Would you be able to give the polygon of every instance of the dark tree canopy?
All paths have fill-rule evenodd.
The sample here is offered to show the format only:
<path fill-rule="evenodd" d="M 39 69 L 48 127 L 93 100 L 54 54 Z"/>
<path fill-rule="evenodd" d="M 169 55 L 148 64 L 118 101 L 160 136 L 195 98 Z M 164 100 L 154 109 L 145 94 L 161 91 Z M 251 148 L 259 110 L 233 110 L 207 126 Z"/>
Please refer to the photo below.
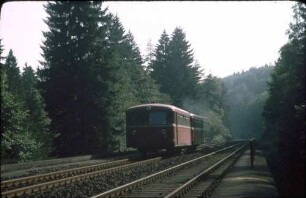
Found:
<path fill-rule="evenodd" d="M 99 105 L 99 94 L 105 90 L 96 81 L 100 73 L 96 73 L 99 69 L 98 64 L 103 63 L 103 49 L 101 49 L 101 45 L 104 41 L 102 29 L 100 26 L 106 23 L 106 17 L 103 11 L 101 11 L 101 3 L 97 2 L 50 2 L 45 6 L 48 16 L 46 22 L 50 30 L 43 33 L 46 39 L 42 48 L 45 61 L 42 64 L 43 68 L 39 72 L 41 81 L 40 85 L 43 91 L 43 95 L 46 102 L 46 107 L 51 119 L 51 130 L 55 136 L 56 154 L 64 156 L 89 153 L 99 150 L 100 144 L 101 134 L 101 111 Z M 98 36 L 103 37 L 97 40 Z"/>
<path fill-rule="evenodd" d="M 43 68 L 39 72 L 40 84 L 46 104 L 47 110 L 51 118 L 51 131 L 56 137 L 54 143 L 56 155 L 65 156 L 87 154 L 96 154 L 124 148 L 125 111 L 129 106 L 150 101 L 165 101 L 169 98 L 165 95 L 160 93 L 156 84 L 144 70 L 142 57 L 131 32 L 126 33 L 118 17 L 111 14 L 101 8 L 101 3 L 95 2 L 51 2 L 46 5 L 46 10 L 49 15 L 46 22 L 51 30 L 44 33 L 46 40 L 42 48 L 45 60 L 42 64 Z"/>
<path fill-rule="evenodd" d="M 21 74 L 15 57 L 11 49 L 6 57 L 1 56 L 5 60 L 5 64 L 1 64 L 1 159 L 6 163 L 10 162 L 34 160 L 43 159 L 47 158 L 51 150 L 51 142 L 52 138 L 48 131 L 49 123 L 49 119 L 44 109 L 44 103 L 36 86 L 37 79 L 31 67 L 26 66 L 23 73 Z"/>
<path fill-rule="evenodd" d="M 131 31 L 126 31 L 120 21 L 119 17 L 109 13 L 107 9 L 102 9 L 103 2 L 88 1 L 80 2 L 56 2 L 46 2 L 45 7 L 48 16 L 45 22 L 50 29 L 43 33 L 45 39 L 42 46 L 43 60 L 36 74 L 30 66 L 25 66 L 24 71 L 21 75 L 16 60 L 11 51 L 5 60 L 7 64 L 1 65 L 2 82 L 1 87 L 4 91 L 1 96 L 3 100 L 1 112 L 5 115 L 1 121 L 5 124 L 4 142 L 3 152 L 5 157 L 20 160 L 47 157 L 52 150 L 52 157 L 92 154 L 99 154 L 111 151 L 126 150 L 125 139 L 125 110 L 132 105 L 155 102 L 172 104 L 190 110 L 194 108 L 188 104 L 199 104 L 202 108 L 195 108 L 201 112 L 208 109 L 209 113 L 203 113 L 207 120 L 212 139 L 223 141 L 230 136 L 226 127 L 226 110 L 222 101 L 225 93 L 221 80 L 210 75 L 205 78 L 200 65 L 193 57 L 193 52 L 184 32 L 181 28 L 175 28 L 171 37 L 164 31 L 155 49 L 151 45 L 149 54 L 149 58 L 143 58 L 135 41 Z M 13 147 L 11 140 L 17 142 Z"/>
<path fill-rule="evenodd" d="M 173 33 L 170 40 L 166 32 L 164 31 L 161 36 L 158 44 L 154 53 L 155 57 L 150 65 L 151 70 L 151 75 L 154 80 L 160 84 L 160 91 L 164 93 L 169 94 L 174 105 L 182 107 L 184 100 L 193 98 L 196 94 L 196 89 L 199 82 L 200 74 L 199 67 L 196 63 L 195 65 L 194 62 L 192 50 L 190 45 L 186 38 L 185 34 L 181 28 L 176 28 Z"/>
<path fill-rule="evenodd" d="M 288 32 L 289 40 L 280 50 L 280 57 L 277 62 L 274 70 L 271 76 L 271 80 L 268 91 L 269 96 L 264 106 L 263 117 L 264 115 L 265 125 L 263 137 L 265 141 L 265 147 L 266 151 L 272 157 L 271 162 L 274 167 L 275 172 L 277 176 L 277 180 L 283 196 L 301 196 L 305 195 L 305 101 L 305 63 L 306 52 L 305 47 L 306 9 L 305 4 L 299 2 L 293 7 L 294 15 L 294 20 L 290 25 Z"/>

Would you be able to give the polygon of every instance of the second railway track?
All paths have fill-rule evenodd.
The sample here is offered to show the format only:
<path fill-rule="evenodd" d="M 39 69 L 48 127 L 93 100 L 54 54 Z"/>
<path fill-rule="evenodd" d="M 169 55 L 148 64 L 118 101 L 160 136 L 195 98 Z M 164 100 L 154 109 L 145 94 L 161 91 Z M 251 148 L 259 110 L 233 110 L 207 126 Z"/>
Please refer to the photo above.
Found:
<path fill-rule="evenodd" d="M 128 168 L 135 167 L 148 163 L 152 163 L 161 160 L 161 156 L 156 158 L 150 159 L 137 162 L 132 162 L 127 159 L 120 160 L 112 162 L 104 163 L 66 170 L 48 173 L 15 179 L 1 182 L 1 197 L 11 197 L 20 196 L 25 194 L 29 195 L 36 192 L 67 184 L 94 177 L 96 176 L 110 174 L 116 171 L 123 171 Z"/>
<path fill-rule="evenodd" d="M 234 149 L 238 144 L 236 144 L 207 154 L 208 149 L 194 153 L 185 155 L 173 156 L 169 158 L 162 159 L 161 157 L 141 161 L 133 163 L 127 159 L 115 161 L 117 165 L 109 163 L 104 163 L 104 168 L 100 167 L 99 170 L 95 169 L 91 166 L 90 170 L 81 170 L 85 167 L 76 168 L 69 170 L 61 171 L 40 175 L 40 179 L 36 179 L 29 177 L 22 182 L 15 179 L 14 183 L 9 184 L 1 183 L 2 187 L 1 197 L 85 197 L 89 197 L 93 196 L 98 197 L 107 197 L 130 196 L 127 194 L 132 193 L 130 197 L 134 197 L 137 193 L 137 188 L 141 189 L 145 186 L 153 185 L 154 182 L 161 180 L 161 181 L 169 176 L 173 176 L 187 168 L 193 167 L 195 165 L 200 161 L 211 161 L 211 157 L 218 153 L 220 154 L 230 149 Z M 159 192 L 160 196 L 161 197 L 165 196 L 175 189 L 173 188 L 164 193 Z M 182 176 L 181 184 L 182 184 L 189 179 Z M 174 171 L 168 173 L 168 169 L 174 169 Z M 158 176 L 160 172 L 164 172 L 164 175 Z M 149 195 L 154 192 L 150 191 L 145 194 Z M 121 186 L 130 186 L 125 189 Z M 195 175 L 197 171 L 191 174 Z M 210 166 L 213 162 L 209 162 Z M 192 172 L 190 168 L 189 174 Z M 54 173 L 59 176 L 52 175 Z"/>

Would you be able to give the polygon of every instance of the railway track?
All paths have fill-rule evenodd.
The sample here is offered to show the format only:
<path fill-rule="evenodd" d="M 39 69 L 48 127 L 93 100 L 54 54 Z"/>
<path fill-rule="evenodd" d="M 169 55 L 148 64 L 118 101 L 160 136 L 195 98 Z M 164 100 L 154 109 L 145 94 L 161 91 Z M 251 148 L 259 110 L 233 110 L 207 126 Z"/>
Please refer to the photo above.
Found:
<path fill-rule="evenodd" d="M 198 197 L 196 196 L 207 194 L 214 184 L 214 183 L 227 169 L 240 155 L 246 146 L 248 144 L 240 145 L 242 144 L 231 146 L 191 160 L 159 172 L 145 177 L 124 185 L 94 196 L 91 198 L 114 197 L 123 197 L 127 198 L 131 197 L 181 197 L 188 194 L 188 197 Z M 212 175 L 213 170 L 215 175 L 213 179 L 202 179 L 209 174 Z M 200 186 L 200 188 L 196 188 L 195 186 Z M 215 158 L 209 160 L 207 158 Z"/>
<path fill-rule="evenodd" d="M 156 158 L 136 162 L 132 162 L 127 159 L 119 160 L 112 162 L 98 164 L 77 168 L 37 175 L 9 180 L 1 182 L 1 197 L 13 197 L 25 195 L 30 195 L 34 193 L 59 186 L 64 185 L 98 176 L 105 175 L 113 173 L 117 171 L 123 171 L 130 168 L 140 166 L 144 164 L 154 163 L 155 162 L 161 160 L 161 156 Z"/>
<path fill-rule="evenodd" d="M 118 188 L 123 185 L 136 181 L 143 177 L 150 177 L 151 174 L 157 174 L 157 172 L 162 172 L 170 167 L 176 166 L 182 162 L 186 162 L 185 166 L 182 168 L 177 168 L 175 173 L 187 167 L 192 167 L 192 163 L 189 165 L 186 161 L 193 159 L 193 164 L 199 163 L 195 158 L 200 159 L 205 155 L 207 160 L 208 156 L 213 156 L 217 153 L 220 153 L 235 146 L 231 146 L 206 155 L 204 153 L 211 150 L 206 148 L 205 151 L 200 151 L 193 154 L 175 156 L 163 159 L 161 157 L 135 162 L 133 162 L 127 159 L 120 160 L 109 163 L 104 163 L 58 171 L 44 174 L 9 180 L 1 182 L 1 197 L 81 197 L 88 197 L 96 195 L 100 192 L 107 192 Z M 174 173 L 166 173 L 166 175 L 161 177 L 160 180 L 174 174 Z M 143 181 L 147 184 L 156 180 L 154 177 L 151 181 Z M 123 193 L 116 194 L 111 196 L 117 197 Z M 131 191 L 135 191 L 134 186 L 128 190 Z M 138 186 L 142 186 L 144 184 L 137 184 Z"/>

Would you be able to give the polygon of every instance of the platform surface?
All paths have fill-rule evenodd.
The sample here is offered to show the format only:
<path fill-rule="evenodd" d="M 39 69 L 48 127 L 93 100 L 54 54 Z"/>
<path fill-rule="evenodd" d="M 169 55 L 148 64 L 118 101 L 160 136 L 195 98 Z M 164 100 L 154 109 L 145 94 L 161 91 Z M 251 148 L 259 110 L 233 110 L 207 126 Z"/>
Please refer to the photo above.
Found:
<path fill-rule="evenodd" d="M 254 160 L 253 169 L 251 166 L 250 150 L 248 148 L 237 161 L 233 167 L 229 171 L 225 176 L 213 193 L 211 197 L 216 198 L 220 198 L 236 197 L 240 198 L 245 197 L 252 197 L 256 198 L 261 197 L 278 197 L 278 192 L 274 181 L 269 169 L 265 158 L 260 150 L 256 150 Z"/>

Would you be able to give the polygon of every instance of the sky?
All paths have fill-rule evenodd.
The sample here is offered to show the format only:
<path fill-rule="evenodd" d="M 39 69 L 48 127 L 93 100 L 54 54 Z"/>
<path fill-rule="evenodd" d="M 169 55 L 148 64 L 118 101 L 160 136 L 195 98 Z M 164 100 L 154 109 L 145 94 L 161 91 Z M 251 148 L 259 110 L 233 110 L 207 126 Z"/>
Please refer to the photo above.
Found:
<path fill-rule="evenodd" d="M 131 32 L 143 55 L 147 54 L 147 46 L 149 39 L 155 47 L 164 29 L 170 37 L 176 27 L 181 27 L 186 35 L 186 40 L 190 43 L 195 58 L 204 70 L 205 75 L 211 74 L 221 78 L 232 74 L 236 72 L 246 71 L 252 67 L 260 67 L 266 64 L 274 64 L 277 60 L 279 56 L 279 50 L 288 40 L 286 32 L 293 17 L 292 7 L 295 3 L 291 1 L 203 1 L 144 1 L 140 2 L 114 1 L 102 3 L 102 8 L 108 7 L 109 12 L 117 14 L 125 30 Z M 44 39 L 42 31 L 47 31 L 48 27 L 43 21 L 47 16 L 43 7 L 44 2 L 7 2 L 1 8 L 0 31 L 1 44 L 3 45 L 4 51 L 2 56 L 6 56 L 11 48 L 18 61 L 18 65 L 22 68 L 26 63 L 34 68 L 39 67 L 39 60 L 43 60 L 40 47 Z"/>

